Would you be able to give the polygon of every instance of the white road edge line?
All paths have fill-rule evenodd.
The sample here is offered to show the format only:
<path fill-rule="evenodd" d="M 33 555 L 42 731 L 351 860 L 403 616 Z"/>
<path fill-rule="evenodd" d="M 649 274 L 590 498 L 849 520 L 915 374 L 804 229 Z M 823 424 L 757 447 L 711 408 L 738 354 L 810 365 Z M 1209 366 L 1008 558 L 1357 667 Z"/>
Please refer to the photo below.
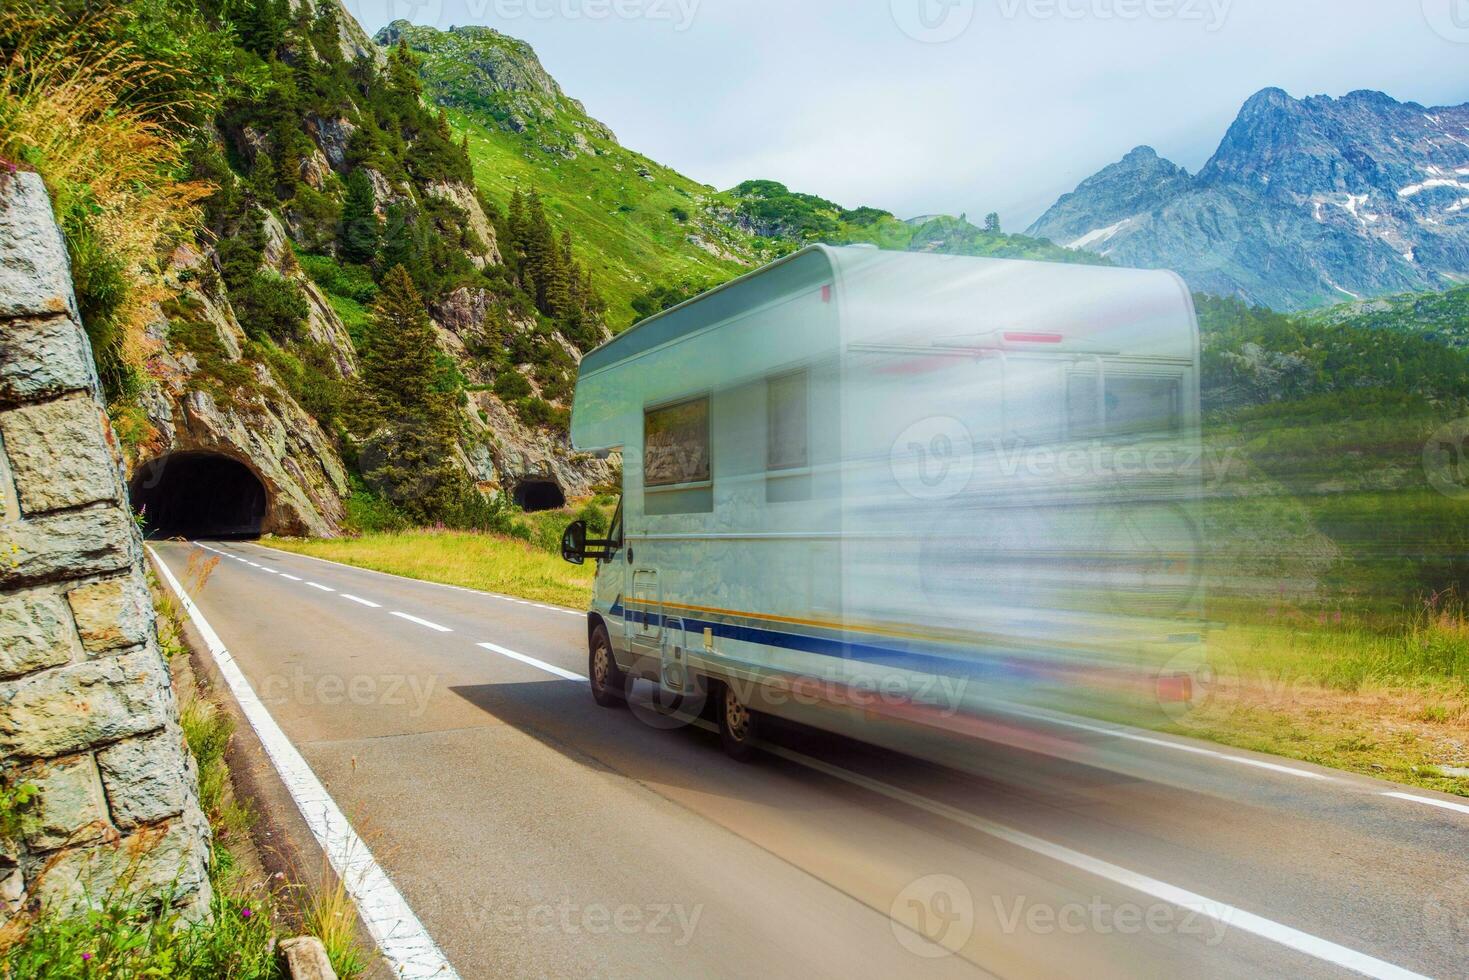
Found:
<path fill-rule="evenodd" d="M 430 629 L 442 633 L 450 633 L 454 630 L 401 611 L 392 611 L 391 615 Z"/>
<path fill-rule="evenodd" d="M 479 647 L 542 670 L 567 680 L 578 681 L 585 681 L 585 677 L 576 673 L 516 652 L 492 643 L 477 643 Z"/>
<path fill-rule="evenodd" d="M 370 608 L 381 608 L 381 604 L 346 593 L 340 593 L 341 598 L 364 606 Z"/>
<path fill-rule="evenodd" d="M 1390 963 L 1227 904 L 1203 896 L 993 822 L 939 802 L 779 746 L 765 744 L 764 749 L 774 755 L 886 797 L 912 805 L 995 838 L 1184 909 L 1298 951 L 1315 958 L 1370 977 L 1397 980 L 1425 980 L 1423 976 Z"/>
<path fill-rule="evenodd" d="M 335 589 L 312 581 L 307 581 L 306 585 L 312 588 L 331 593 L 337 592 Z"/>
<path fill-rule="evenodd" d="M 1469 814 L 1469 805 L 1462 804 L 1400 792 L 1385 792 L 1380 795 L 1407 801 L 1416 802 L 1448 810 Z"/>
<path fill-rule="evenodd" d="M 160 557 L 149 547 L 149 554 L 208 647 L 226 683 L 266 751 L 305 820 L 354 902 L 395 976 L 408 980 L 457 980 L 459 976 L 330 795 L 263 704 L 220 639 Z"/>

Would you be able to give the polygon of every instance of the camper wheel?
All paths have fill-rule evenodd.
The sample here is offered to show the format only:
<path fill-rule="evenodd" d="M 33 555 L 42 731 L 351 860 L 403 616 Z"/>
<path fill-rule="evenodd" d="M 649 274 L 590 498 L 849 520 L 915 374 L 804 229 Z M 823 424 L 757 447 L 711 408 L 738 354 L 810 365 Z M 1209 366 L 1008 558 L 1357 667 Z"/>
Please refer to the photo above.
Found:
<path fill-rule="evenodd" d="M 593 698 L 599 706 L 607 708 L 617 707 L 625 704 L 626 677 L 615 661 L 608 633 L 604 625 L 599 624 L 593 631 L 589 646 L 589 668 L 588 672 Z"/>
<path fill-rule="evenodd" d="M 733 687 L 722 683 L 717 707 L 722 748 L 735 761 L 746 762 L 753 757 L 760 733 L 762 716 L 748 707 L 739 697 Z"/>

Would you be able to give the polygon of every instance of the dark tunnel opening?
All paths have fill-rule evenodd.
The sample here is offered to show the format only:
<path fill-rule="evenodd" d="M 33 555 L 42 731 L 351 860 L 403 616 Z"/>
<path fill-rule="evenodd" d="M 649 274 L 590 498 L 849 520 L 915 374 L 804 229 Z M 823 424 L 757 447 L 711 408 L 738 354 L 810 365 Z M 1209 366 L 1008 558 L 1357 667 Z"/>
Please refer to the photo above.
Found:
<path fill-rule="evenodd" d="M 526 512 L 534 512 L 558 509 L 567 505 L 564 493 L 556 482 L 550 479 L 527 479 L 519 482 L 513 492 L 513 501 Z"/>
<path fill-rule="evenodd" d="M 267 493 L 261 482 L 247 466 L 227 456 L 211 453 L 178 453 L 154 460 L 138 469 L 129 486 L 134 509 L 145 517 L 145 535 L 150 538 L 255 538 L 260 536 L 267 510 Z"/>

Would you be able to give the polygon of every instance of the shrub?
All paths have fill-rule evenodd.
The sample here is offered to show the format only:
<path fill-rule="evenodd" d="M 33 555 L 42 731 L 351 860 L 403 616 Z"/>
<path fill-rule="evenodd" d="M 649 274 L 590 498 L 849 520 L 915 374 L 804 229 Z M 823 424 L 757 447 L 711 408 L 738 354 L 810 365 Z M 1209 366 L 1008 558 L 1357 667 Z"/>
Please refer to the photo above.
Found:
<path fill-rule="evenodd" d="M 378 287 L 372 276 L 371 270 L 365 266 L 340 262 L 326 254 L 305 254 L 298 257 L 300 265 L 314 282 L 328 293 L 350 299 L 360 304 L 369 305 L 375 301 L 378 291 Z"/>
<path fill-rule="evenodd" d="M 512 368 L 503 369 L 496 377 L 493 388 L 494 394 L 506 403 L 512 403 L 520 399 L 526 398 L 532 394 L 532 389 L 530 384 L 519 372 Z"/>
<path fill-rule="evenodd" d="M 346 514 L 345 529 L 354 534 L 365 534 L 409 530 L 413 522 L 390 502 L 374 493 L 363 484 L 360 479 L 354 477 L 352 494 L 345 503 Z"/>
<path fill-rule="evenodd" d="M 173 121 L 207 102 L 206 92 L 192 93 L 184 106 L 172 80 L 176 67 L 152 61 L 121 35 L 125 10 L 69 19 L 29 4 L 0 5 L 0 155 L 36 169 L 46 182 L 70 252 L 77 298 L 109 398 L 128 396 L 151 345 L 145 333 L 155 302 L 167 296 L 159 261 L 173 242 L 189 237 L 200 222 L 199 202 L 213 190 L 208 184 L 181 180 L 185 143 Z"/>

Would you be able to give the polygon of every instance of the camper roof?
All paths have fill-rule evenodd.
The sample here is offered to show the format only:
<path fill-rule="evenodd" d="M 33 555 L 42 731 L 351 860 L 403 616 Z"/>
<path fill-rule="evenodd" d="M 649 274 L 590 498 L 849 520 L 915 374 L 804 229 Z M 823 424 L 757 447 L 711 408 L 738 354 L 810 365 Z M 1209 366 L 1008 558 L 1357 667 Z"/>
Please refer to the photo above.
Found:
<path fill-rule="evenodd" d="M 1172 273 L 1096 266 L 812 245 L 647 319 L 584 356 L 580 369 L 584 377 L 634 356 L 722 322 L 769 301 L 826 285 L 834 287 L 845 342 L 908 344 L 943 347 L 1004 345 L 1006 337 L 1056 338 L 1072 351 L 1100 344 L 1113 353 L 1139 352 L 1190 359 L 1196 354 L 1191 300 L 1184 282 Z"/>

